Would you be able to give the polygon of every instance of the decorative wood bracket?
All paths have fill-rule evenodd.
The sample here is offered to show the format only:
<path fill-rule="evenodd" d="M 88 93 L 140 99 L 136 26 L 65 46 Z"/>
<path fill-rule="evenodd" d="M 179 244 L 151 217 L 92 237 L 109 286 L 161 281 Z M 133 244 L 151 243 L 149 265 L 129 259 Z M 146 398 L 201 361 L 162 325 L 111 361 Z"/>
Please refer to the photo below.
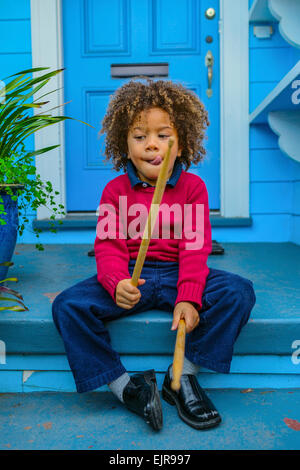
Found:
<path fill-rule="evenodd" d="M 270 128 L 279 136 L 278 144 L 281 150 L 287 155 L 293 159 L 300 162 L 300 148 L 299 144 L 300 126 L 300 60 L 257 107 L 250 115 L 250 124 L 269 124 Z"/>
<path fill-rule="evenodd" d="M 283 38 L 290 44 L 295 47 L 300 48 L 300 30 L 299 26 L 300 10 L 300 2 L 297 0 L 255 0 L 249 12 L 249 23 L 255 24 L 277 22 L 279 23 L 279 31 Z"/>

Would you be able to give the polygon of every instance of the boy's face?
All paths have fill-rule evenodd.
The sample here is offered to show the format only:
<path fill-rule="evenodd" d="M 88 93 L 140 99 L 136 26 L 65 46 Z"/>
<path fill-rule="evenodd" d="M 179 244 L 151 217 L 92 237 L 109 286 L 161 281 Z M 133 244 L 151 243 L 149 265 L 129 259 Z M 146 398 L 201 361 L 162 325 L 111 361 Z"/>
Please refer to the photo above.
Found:
<path fill-rule="evenodd" d="M 140 179 L 152 185 L 155 185 L 162 163 L 157 165 L 153 163 L 158 155 L 163 160 L 168 148 L 168 142 L 171 137 L 174 141 L 171 151 L 170 158 L 168 178 L 171 176 L 176 157 L 181 155 L 182 150 L 178 144 L 178 135 L 176 130 L 170 121 L 169 114 L 160 108 L 151 108 L 140 113 L 129 131 L 127 140 L 128 148 L 128 157 L 135 166 Z"/>

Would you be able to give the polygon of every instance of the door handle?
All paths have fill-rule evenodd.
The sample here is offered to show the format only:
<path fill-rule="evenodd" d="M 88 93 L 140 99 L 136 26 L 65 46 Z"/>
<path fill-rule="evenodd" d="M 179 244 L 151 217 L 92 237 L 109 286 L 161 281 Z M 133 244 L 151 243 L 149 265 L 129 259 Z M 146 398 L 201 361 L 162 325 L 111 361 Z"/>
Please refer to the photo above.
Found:
<path fill-rule="evenodd" d="M 212 52 L 209 50 L 206 55 L 205 58 L 205 65 L 207 68 L 207 73 L 208 87 L 206 91 L 206 93 L 208 98 L 211 98 L 213 93 L 212 86 L 213 74 L 213 70 L 214 60 Z"/>

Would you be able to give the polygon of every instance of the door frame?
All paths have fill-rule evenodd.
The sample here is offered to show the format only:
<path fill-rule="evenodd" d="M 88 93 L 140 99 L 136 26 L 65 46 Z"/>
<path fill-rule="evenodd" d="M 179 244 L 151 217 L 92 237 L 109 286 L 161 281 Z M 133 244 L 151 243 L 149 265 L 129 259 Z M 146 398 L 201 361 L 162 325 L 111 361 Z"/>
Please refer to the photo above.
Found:
<path fill-rule="evenodd" d="M 249 28 L 248 0 L 219 0 L 220 12 L 219 24 L 220 56 L 220 215 L 224 217 L 249 217 L 249 193 L 250 189 L 249 172 L 249 56 L 248 34 Z M 31 0 L 31 8 L 32 67 L 49 66 L 51 70 L 63 68 L 63 45 L 62 0 Z M 34 137 L 36 149 L 57 144 L 61 145 L 52 151 L 48 158 L 36 158 L 36 164 L 37 172 L 43 180 L 51 181 L 55 189 L 59 192 L 56 201 L 66 207 L 65 135 L 63 122 L 37 132 Z M 63 83 L 63 74 L 58 74 L 47 86 L 49 91 L 58 90 L 49 96 L 50 102 L 47 107 L 62 106 L 64 102 Z M 49 218 L 50 212 L 45 208 L 37 208 L 37 220 Z M 63 114 L 63 107 L 54 110 L 58 113 Z"/>

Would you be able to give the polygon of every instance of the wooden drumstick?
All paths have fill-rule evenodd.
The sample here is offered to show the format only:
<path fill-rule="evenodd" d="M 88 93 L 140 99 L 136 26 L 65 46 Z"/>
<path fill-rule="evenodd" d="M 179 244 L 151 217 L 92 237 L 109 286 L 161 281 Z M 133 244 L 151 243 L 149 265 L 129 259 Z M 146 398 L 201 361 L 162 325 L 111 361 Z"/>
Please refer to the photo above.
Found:
<path fill-rule="evenodd" d="M 168 143 L 168 148 L 162 163 L 157 181 L 148 216 L 137 258 L 131 280 L 131 282 L 134 286 L 138 286 L 138 279 L 139 279 L 146 256 L 151 237 L 152 231 L 154 227 L 159 208 L 163 195 L 168 177 L 169 164 L 170 158 L 171 149 L 174 142 L 171 138 Z"/>
<path fill-rule="evenodd" d="M 184 358 L 185 350 L 185 342 L 186 330 L 185 321 L 181 318 L 178 325 L 177 334 L 173 362 L 173 379 L 171 383 L 171 388 L 176 391 L 180 389 L 180 379 L 182 374 Z"/>

